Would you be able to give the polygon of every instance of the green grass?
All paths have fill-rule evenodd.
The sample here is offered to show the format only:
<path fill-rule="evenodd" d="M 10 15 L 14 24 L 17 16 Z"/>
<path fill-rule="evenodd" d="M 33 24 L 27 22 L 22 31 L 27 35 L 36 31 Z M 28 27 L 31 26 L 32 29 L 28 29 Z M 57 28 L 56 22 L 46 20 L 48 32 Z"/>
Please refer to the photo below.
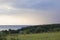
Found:
<path fill-rule="evenodd" d="M 7 38 L 7 40 L 60 40 L 60 32 L 54 32 L 50 33 L 44 33 L 32 34 L 21 34 L 9 35 L 5 38 Z"/>

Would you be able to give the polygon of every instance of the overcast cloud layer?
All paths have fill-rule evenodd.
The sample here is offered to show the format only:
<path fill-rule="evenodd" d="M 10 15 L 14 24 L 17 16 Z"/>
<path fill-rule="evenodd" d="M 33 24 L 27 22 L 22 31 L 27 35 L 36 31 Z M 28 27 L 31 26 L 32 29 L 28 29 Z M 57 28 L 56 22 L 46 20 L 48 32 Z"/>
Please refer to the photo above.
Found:
<path fill-rule="evenodd" d="M 60 0 L 0 0 L 0 24 L 3 25 L 1 24 L 5 25 L 4 24 L 10 25 L 11 24 L 16 25 L 14 24 L 19 25 L 21 24 L 22 25 L 29 25 L 42 24 L 46 24 L 50 23 L 48 24 L 53 23 L 60 23 Z"/>

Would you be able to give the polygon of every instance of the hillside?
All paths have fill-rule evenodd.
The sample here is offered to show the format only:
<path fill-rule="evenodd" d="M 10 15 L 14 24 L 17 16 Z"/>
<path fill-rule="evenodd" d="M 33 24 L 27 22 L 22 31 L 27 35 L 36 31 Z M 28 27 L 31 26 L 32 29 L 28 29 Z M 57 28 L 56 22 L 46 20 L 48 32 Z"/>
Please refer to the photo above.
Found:
<path fill-rule="evenodd" d="M 28 33 L 26 34 L 33 33 L 37 33 L 48 32 L 53 32 L 60 31 L 60 24 L 50 24 L 46 25 L 41 25 L 29 26 L 25 27 L 19 30 L 23 31 L 23 33 Z"/>

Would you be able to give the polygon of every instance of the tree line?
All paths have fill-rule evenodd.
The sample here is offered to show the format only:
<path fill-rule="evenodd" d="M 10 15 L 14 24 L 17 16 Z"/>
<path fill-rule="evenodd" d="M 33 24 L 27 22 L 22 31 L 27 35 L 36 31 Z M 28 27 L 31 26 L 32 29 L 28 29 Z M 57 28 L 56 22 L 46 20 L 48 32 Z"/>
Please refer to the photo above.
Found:
<path fill-rule="evenodd" d="M 17 34 L 15 33 L 24 34 L 28 34 L 33 33 L 37 33 L 50 32 L 56 32 L 60 31 L 60 24 L 49 24 L 45 25 L 37 25 L 24 27 L 20 29 L 14 30 L 11 29 L 7 30 L 3 30 L 0 32 L 7 34 Z"/>

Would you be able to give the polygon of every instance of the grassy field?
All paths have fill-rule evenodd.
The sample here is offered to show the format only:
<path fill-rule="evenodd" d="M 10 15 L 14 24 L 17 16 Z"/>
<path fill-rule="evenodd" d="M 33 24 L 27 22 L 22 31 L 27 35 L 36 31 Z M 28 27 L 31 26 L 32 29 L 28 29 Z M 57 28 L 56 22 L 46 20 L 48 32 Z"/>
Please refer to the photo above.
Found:
<path fill-rule="evenodd" d="M 7 40 L 60 40 L 60 32 L 53 32 L 51 33 L 45 33 L 33 34 L 26 34 L 22 35 L 20 34 L 16 35 L 18 34 L 12 35 L 9 36 L 8 34 L 7 38 L 6 36 Z"/>

